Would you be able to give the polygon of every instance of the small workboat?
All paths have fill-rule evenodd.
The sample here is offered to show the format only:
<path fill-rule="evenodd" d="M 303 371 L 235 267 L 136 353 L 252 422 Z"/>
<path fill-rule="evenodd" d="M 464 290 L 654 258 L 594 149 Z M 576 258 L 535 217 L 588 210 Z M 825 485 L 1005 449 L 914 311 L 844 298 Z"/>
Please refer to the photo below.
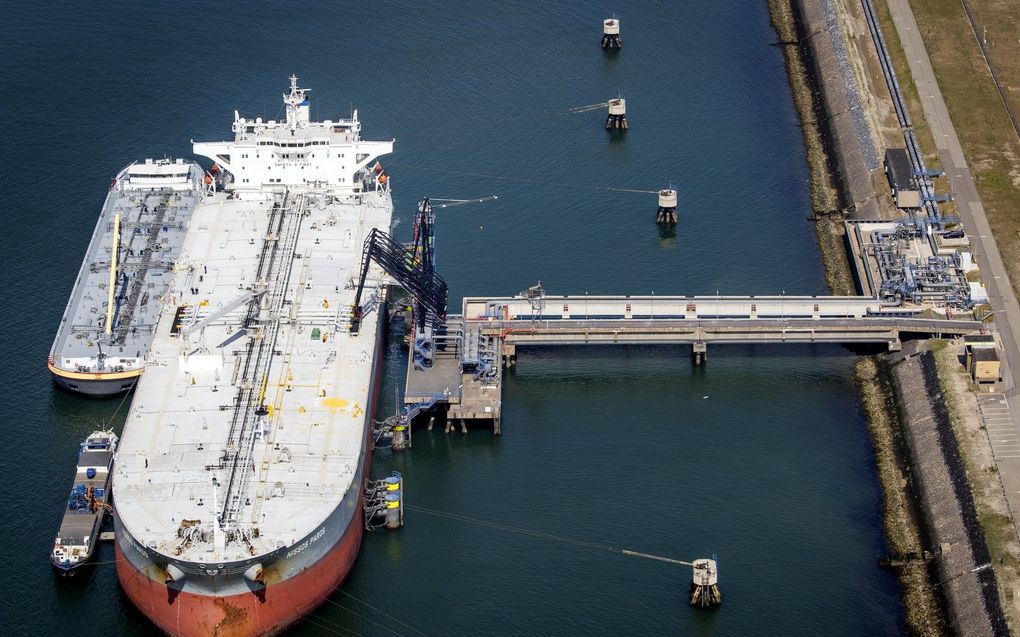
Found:
<path fill-rule="evenodd" d="M 63 519 L 50 557 L 54 567 L 63 572 L 69 572 L 87 562 L 92 555 L 100 537 L 100 529 L 106 513 L 109 509 L 110 483 L 113 462 L 118 438 L 112 431 L 94 431 L 81 443 L 74 482 L 66 506 Z"/>

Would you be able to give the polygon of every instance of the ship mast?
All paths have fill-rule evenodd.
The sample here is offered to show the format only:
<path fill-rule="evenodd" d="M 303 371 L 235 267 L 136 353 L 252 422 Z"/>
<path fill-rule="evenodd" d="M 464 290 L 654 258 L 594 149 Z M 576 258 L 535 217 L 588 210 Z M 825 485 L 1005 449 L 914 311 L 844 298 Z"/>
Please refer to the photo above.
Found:
<path fill-rule="evenodd" d="M 292 133 L 299 127 L 303 127 L 307 125 L 309 121 L 309 102 L 307 96 L 309 89 L 303 89 L 298 87 L 297 82 L 298 78 L 295 74 L 290 77 L 290 94 L 283 94 L 283 100 L 286 106 L 286 111 L 287 123 Z"/>

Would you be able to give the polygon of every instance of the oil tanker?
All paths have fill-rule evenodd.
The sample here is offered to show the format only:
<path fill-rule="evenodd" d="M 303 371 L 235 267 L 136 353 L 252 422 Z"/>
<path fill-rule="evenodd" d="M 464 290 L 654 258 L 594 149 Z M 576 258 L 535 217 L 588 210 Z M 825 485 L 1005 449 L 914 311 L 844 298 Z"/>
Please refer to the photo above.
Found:
<path fill-rule="evenodd" d="M 194 153 L 213 161 L 208 173 L 216 181 L 195 206 L 173 272 L 120 441 L 113 476 L 118 578 L 129 599 L 163 631 L 173 635 L 268 635 L 277 633 L 320 604 L 346 578 L 358 554 L 364 529 L 363 502 L 386 316 L 386 290 L 382 271 L 370 265 L 356 330 L 352 329 L 354 285 L 362 269 L 362 245 L 373 229 L 389 231 L 392 218 L 390 183 L 377 158 L 393 151 L 393 141 L 362 141 L 357 110 L 347 118 L 311 121 L 308 92 L 292 76 L 279 121 L 234 115 L 232 141 L 193 143 Z"/>

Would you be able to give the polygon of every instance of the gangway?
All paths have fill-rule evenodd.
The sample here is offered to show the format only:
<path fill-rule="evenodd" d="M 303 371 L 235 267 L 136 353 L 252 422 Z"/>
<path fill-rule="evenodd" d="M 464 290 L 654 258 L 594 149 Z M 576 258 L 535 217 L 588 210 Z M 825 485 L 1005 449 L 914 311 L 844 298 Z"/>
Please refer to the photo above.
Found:
<path fill-rule="evenodd" d="M 378 447 L 380 442 L 389 441 L 389 445 L 396 451 L 400 451 L 407 447 L 411 446 L 410 424 L 413 419 L 420 414 L 429 411 L 436 405 L 448 397 L 446 394 L 437 394 L 427 400 L 408 404 L 396 414 L 381 422 L 377 422 L 373 430 L 373 445 Z"/>

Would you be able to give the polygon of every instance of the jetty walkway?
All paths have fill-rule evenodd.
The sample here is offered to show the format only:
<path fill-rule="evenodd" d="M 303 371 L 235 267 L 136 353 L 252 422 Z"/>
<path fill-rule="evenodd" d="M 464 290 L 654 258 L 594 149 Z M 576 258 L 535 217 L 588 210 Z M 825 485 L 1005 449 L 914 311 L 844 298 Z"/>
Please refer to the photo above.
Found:
<path fill-rule="evenodd" d="M 513 297 L 466 297 L 460 314 L 447 317 L 446 332 L 419 349 L 416 342 L 409 352 L 405 397 L 407 406 L 446 404 L 448 422 L 472 420 L 492 421 L 494 433 L 499 435 L 503 368 L 516 363 L 517 347 L 634 344 L 690 345 L 695 365 L 707 361 L 708 345 L 795 343 L 879 344 L 898 351 L 904 338 L 953 337 L 985 333 L 988 326 L 977 321 L 925 317 L 920 308 L 894 305 L 870 297 L 792 296 L 545 296 L 538 287 Z"/>

